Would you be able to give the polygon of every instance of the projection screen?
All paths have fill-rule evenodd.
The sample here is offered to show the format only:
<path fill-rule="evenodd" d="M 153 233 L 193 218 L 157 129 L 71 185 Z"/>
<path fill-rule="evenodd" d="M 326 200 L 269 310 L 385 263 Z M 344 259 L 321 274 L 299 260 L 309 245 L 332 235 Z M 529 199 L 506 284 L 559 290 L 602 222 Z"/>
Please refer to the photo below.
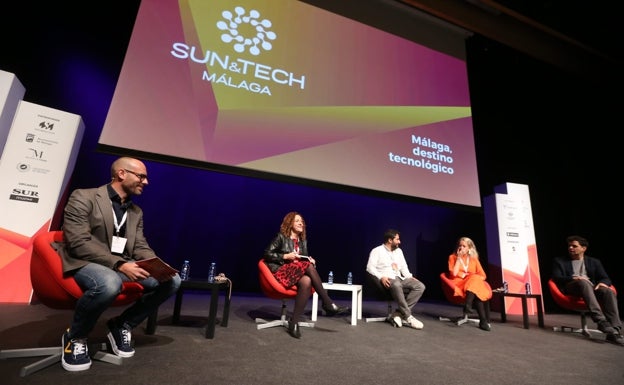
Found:
<path fill-rule="evenodd" d="M 466 64 L 461 55 L 452 55 L 306 2 L 291 0 L 142 0 L 109 111 L 99 141 L 99 149 L 110 152 L 135 151 L 149 158 L 245 175 L 274 176 L 368 190 L 476 207 L 481 207 Z M 403 21 L 396 21 L 396 26 L 409 29 Z"/>

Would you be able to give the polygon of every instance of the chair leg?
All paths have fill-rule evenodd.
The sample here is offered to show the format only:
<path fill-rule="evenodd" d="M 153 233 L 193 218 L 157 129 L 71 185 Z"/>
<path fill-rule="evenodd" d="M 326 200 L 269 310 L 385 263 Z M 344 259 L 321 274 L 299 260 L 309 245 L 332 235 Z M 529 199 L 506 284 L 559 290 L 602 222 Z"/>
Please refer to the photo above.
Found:
<path fill-rule="evenodd" d="M 564 332 L 579 333 L 586 337 L 590 338 L 592 337 L 591 332 L 602 333 L 596 329 L 592 329 L 588 328 L 587 321 L 587 313 L 581 313 L 581 328 L 576 328 L 568 326 L 557 326 L 553 327 L 553 331 L 558 332 Z"/>
<path fill-rule="evenodd" d="M 393 306 L 393 302 L 391 301 L 387 301 L 387 315 L 384 317 L 367 317 L 365 320 L 366 323 L 371 322 L 385 322 L 389 320 L 393 312 L 392 310 Z"/>
<path fill-rule="evenodd" d="M 150 314 L 147 320 L 147 322 L 145 332 L 147 335 L 151 335 L 155 334 L 156 329 L 157 325 L 158 314 L 158 310 L 156 310 L 151 314 Z"/>
<path fill-rule="evenodd" d="M 267 320 L 260 318 L 256 318 L 255 321 L 257 325 L 257 330 L 268 328 L 279 326 L 288 327 L 287 312 L 287 305 L 286 300 L 282 300 L 281 311 L 280 319 L 276 320 Z M 304 327 L 314 327 L 314 322 L 298 322 L 299 326 Z"/>
<path fill-rule="evenodd" d="M 32 348 L 20 349 L 0 350 L 0 359 L 14 358 L 47 356 L 47 357 L 21 368 L 19 376 L 24 377 L 38 371 L 46 368 L 60 362 L 62 351 L 62 347 L 57 347 Z"/>
<path fill-rule="evenodd" d="M 472 324 L 479 325 L 480 321 L 478 318 L 471 318 L 465 315 L 464 316 L 453 318 L 439 316 L 439 321 L 446 322 L 453 322 L 457 324 L 457 326 L 460 326 L 466 323 L 470 323 Z M 462 304 L 462 308 L 463 310 L 463 306 Z"/>
<path fill-rule="evenodd" d="M 24 377 L 56 364 L 60 364 L 62 353 L 62 347 L 50 347 L 30 348 L 18 349 L 0 350 L 0 359 L 17 358 L 26 358 L 46 356 L 46 357 L 28 365 L 23 366 L 20 371 L 20 376 Z M 105 352 L 107 348 L 106 343 L 89 345 L 90 356 L 94 360 L 110 363 L 116 365 L 121 365 L 123 362 L 123 358 L 113 354 Z"/>
<path fill-rule="evenodd" d="M 586 314 L 582 312 L 581 317 L 581 333 L 586 336 L 589 337 L 591 336 L 587 324 Z"/>
<path fill-rule="evenodd" d="M 280 319 L 276 320 L 267 320 L 260 318 L 256 318 L 255 321 L 257 325 L 257 330 L 268 328 L 279 326 L 287 327 L 288 325 L 288 321 L 284 315 Z"/>
<path fill-rule="evenodd" d="M 466 323 L 469 323 L 478 325 L 480 321 L 480 320 L 475 318 L 459 317 L 455 319 L 447 318 L 449 317 L 444 317 L 440 316 L 438 321 L 449 322 L 454 322 L 459 326 L 460 326 Z"/>

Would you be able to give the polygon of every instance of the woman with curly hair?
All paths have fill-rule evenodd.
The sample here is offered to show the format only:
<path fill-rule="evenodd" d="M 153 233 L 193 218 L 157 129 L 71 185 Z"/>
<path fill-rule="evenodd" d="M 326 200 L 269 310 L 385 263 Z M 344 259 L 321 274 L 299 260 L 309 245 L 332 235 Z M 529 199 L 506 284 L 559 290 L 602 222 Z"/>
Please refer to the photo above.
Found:
<path fill-rule="evenodd" d="M 315 267 L 315 260 L 308 253 L 305 222 L 301 214 L 293 211 L 288 213 L 283 219 L 279 232 L 264 251 L 264 261 L 277 279 L 284 287 L 289 288 L 296 285 L 297 293 L 292 316 L 289 321 L 288 332 L 293 338 L 301 338 L 301 333 L 298 323 L 301 319 L 308 300 L 312 294 L 312 287 L 322 300 L 322 306 L 327 315 L 334 315 L 348 311 L 349 308 L 336 305 L 330 298 L 322 285 L 322 281 Z"/>

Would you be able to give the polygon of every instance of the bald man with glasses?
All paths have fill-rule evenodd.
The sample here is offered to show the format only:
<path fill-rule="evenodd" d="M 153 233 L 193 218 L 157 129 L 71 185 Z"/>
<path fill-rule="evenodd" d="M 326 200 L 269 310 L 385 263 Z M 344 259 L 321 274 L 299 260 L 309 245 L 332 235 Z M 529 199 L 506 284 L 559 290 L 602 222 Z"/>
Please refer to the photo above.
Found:
<path fill-rule="evenodd" d="M 87 337 L 94 328 L 100 316 L 115 300 L 124 281 L 137 281 L 144 287 L 146 294 L 138 301 L 127 308 L 118 316 L 108 320 L 108 337 L 114 353 L 121 357 L 132 357 L 135 352 L 131 342 L 133 330 L 178 290 L 181 282 L 178 274 L 172 275 L 169 280 L 161 282 L 150 276 L 148 272 L 137 265 L 136 261 L 156 257 L 143 234 L 143 211 L 131 201 L 133 196 L 141 195 L 149 180 L 145 164 L 136 158 L 122 157 L 114 161 L 111 167 L 111 180 L 108 184 L 89 189 L 78 189 L 72 192 L 65 207 L 63 223 L 64 242 L 54 245 L 62 258 L 64 273 L 73 277 L 84 292 L 83 296 L 78 300 L 70 326 L 62 336 L 62 367 L 69 371 L 82 371 L 90 368 L 91 360 L 88 352 Z"/>

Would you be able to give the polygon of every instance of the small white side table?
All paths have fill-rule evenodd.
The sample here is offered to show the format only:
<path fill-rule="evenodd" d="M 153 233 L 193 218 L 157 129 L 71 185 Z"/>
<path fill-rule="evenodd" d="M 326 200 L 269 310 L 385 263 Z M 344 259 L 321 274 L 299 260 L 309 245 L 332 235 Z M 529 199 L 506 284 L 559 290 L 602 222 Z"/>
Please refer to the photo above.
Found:
<path fill-rule="evenodd" d="M 352 285 L 337 283 L 329 284 L 324 281 L 323 286 L 326 290 L 348 291 L 352 293 L 351 318 L 351 325 L 357 325 L 357 320 L 362 318 L 362 285 L 350 284 Z M 318 294 L 314 292 L 312 300 L 312 315 L 311 320 L 316 322 L 318 315 Z"/>

